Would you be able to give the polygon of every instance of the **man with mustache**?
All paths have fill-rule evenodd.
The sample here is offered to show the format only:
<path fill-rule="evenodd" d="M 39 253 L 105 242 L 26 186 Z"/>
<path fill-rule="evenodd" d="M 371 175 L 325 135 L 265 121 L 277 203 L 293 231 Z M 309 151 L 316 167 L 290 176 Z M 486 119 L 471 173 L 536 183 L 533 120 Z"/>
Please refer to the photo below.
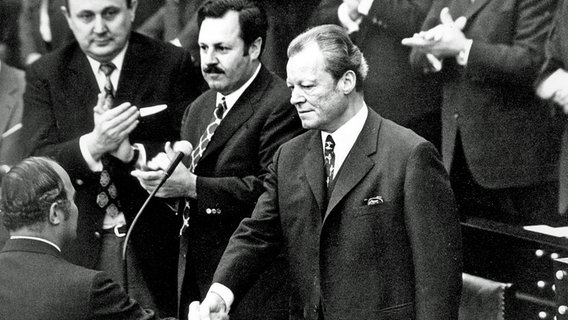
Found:
<path fill-rule="evenodd" d="M 24 98 L 23 141 L 26 145 L 28 154 L 48 156 L 57 160 L 69 174 L 77 191 L 77 204 L 79 208 L 78 235 L 66 253 L 66 259 L 75 264 L 108 272 L 116 282 L 123 283 L 121 249 L 126 229 L 148 195 L 130 175 L 137 159 L 136 154 L 145 152 L 150 158 L 160 150 L 165 141 L 179 138 L 180 120 L 188 102 L 197 96 L 201 76 L 194 71 L 189 55 L 180 49 L 151 39 L 131 31 L 137 7 L 137 0 L 67 0 L 62 10 L 76 41 L 44 56 L 31 66 L 27 74 L 27 86 Z M 152 201 L 132 234 L 130 250 L 133 256 L 128 258 L 129 294 L 146 307 L 159 310 L 161 317 L 177 314 L 176 296 L 178 247 L 179 241 L 177 234 L 182 219 L 159 201 Z M 93 110 L 100 92 L 105 94 L 105 105 L 100 104 Z M 145 149 L 133 150 L 134 143 L 144 143 Z"/>
<path fill-rule="evenodd" d="M 185 318 L 189 302 L 205 296 L 215 269 L 231 235 L 242 219 L 250 216 L 258 197 L 264 190 L 262 182 L 274 153 L 280 145 L 301 132 L 301 124 L 295 109 L 289 102 L 290 94 L 284 81 L 268 70 L 259 59 L 264 46 L 268 26 L 266 16 L 260 7 L 247 0 L 207 1 L 198 12 L 200 28 L 199 41 L 202 73 L 210 88 L 187 108 L 182 123 L 181 138 L 190 142 L 194 148 L 187 168 L 181 164 L 156 195 L 165 198 L 185 197 L 186 201 L 184 216 L 189 226 L 183 230 L 179 275 L 182 276 L 180 317 Z M 277 261 L 257 282 L 255 287 L 234 308 L 231 319 L 287 319 L 286 273 L 281 263 Z M 137 171 L 133 173 L 148 191 L 153 190 L 162 176 L 161 171 Z M 269 310 L 264 309 L 267 300 L 273 302 L 276 306 Z"/>

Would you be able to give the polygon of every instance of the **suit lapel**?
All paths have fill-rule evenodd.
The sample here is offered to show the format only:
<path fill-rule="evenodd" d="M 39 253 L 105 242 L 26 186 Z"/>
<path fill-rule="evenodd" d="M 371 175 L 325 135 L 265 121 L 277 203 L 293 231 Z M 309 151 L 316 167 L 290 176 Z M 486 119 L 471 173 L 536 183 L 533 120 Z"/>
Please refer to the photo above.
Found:
<path fill-rule="evenodd" d="M 471 18 L 471 17 L 481 10 L 489 1 L 490 0 L 475 0 L 474 3 L 469 6 L 467 11 L 466 12 L 465 16 L 469 21 Z M 503 1 L 505 0 L 501 0 Z"/>
<path fill-rule="evenodd" d="M 139 70 L 145 70 L 149 72 L 152 70 L 155 52 L 148 52 L 141 43 L 137 34 L 131 34 L 129 45 L 125 54 L 122 71 L 121 71 L 116 94 L 116 102 L 121 103 L 127 101 L 134 103 L 139 99 L 133 98 L 133 93 L 142 92 L 137 88 L 144 87 L 143 82 L 150 80 L 153 76 L 146 74 L 140 74 Z M 147 107 L 145 106 L 136 106 L 139 107 Z"/>
<path fill-rule="evenodd" d="M 465 16 L 469 21 L 472 17 L 474 15 L 487 4 L 490 0 L 475 0 L 472 4 L 470 0 L 455 0 L 450 7 L 450 11 L 454 20 L 461 16 Z M 466 28 L 469 26 L 466 24 Z"/>
<path fill-rule="evenodd" d="M 374 162 L 368 157 L 377 151 L 378 134 L 381 122 L 380 118 L 370 111 L 363 128 L 336 177 L 337 180 L 331 194 L 327 208 L 324 220 L 340 201 L 357 185 L 360 180 L 364 178 L 374 165 Z"/>
<path fill-rule="evenodd" d="M 92 71 L 91 67 L 84 53 L 82 52 L 77 44 L 71 55 L 70 61 L 68 65 L 69 74 L 57 76 L 63 79 L 63 84 L 61 87 L 66 97 L 67 105 L 72 106 L 72 110 L 77 110 L 78 106 L 86 106 L 85 110 L 89 109 L 89 120 L 92 121 L 92 114 L 91 109 L 95 106 L 99 89 L 95 76 Z M 85 101 L 90 104 L 85 105 Z"/>
<path fill-rule="evenodd" d="M 262 97 L 270 81 L 268 71 L 262 66 L 256 78 L 244 92 L 229 111 L 215 132 L 202 157 L 202 159 L 206 158 L 209 155 L 215 153 L 215 151 L 225 145 L 226 143 L 243 124 L 254 114 L 255 108 L 258 102 Z M 214 107 L 214 105 L 211 110 L 211 115 L 212 117 Z"/>
<path fill-rule="evenodd" d="M 321 211 L 325 209 L 326 190 L 325 186 L 324 169 L 324 163 L 321 136 L 320 131 L 314 130 L 314 133 L 309 142 L 307 153 L 303 160 L 302 167 L 310 188 Z"/>

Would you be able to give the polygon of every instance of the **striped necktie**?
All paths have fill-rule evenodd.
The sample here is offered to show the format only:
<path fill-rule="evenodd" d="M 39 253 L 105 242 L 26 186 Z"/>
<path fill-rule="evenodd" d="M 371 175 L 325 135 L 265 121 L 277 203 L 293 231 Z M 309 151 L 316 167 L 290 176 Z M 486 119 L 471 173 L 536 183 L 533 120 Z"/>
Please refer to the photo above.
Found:
<path fill-rule="evenodd" d="M 216 107 L 211 121 L 206 128 L 205 132 L 201 135 L 198 146 L 193 150 L 192 155 L 192 160 L 189 168 L 191 172 L 194 172 L 195 168 L 197 165 L 212 138 L 215 131 L 219 125 L 227 108 L 226 104 L 225 97 L 223 97 L 220 103 Z"/>

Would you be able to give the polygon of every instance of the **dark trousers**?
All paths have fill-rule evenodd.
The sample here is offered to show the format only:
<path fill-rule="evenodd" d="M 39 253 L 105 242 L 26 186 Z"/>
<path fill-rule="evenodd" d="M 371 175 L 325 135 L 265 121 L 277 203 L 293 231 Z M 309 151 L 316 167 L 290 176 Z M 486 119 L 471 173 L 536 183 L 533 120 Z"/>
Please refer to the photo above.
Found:
<path fill-rule="evenodd" d="M 102 243 L 100 255 L 96 268 L 103 271 L 107 272 L 114 281 L 124 287 L 124 278 L 122 254 L 122 250 L 125 237 L 118 237 L 112 232 L 104 232 L 102 239 Z M 141 272 L 137 262 L 136 256 L 133 249 L 129 247 L 126 260 L 127 264 L 128 286 L 127 290 L 130 297 L 137 301 L 144 308 L 154 310 L 158 315 L 160 312 L 156 306 L 154 299 L 150 292 Z"/>
<path fill-rule="evenodd" d="M 557 212 L 557 203 L 558 185 L 557 181 L 546 182 L 536 185 L 497 189 L 484 188 L 476 182 L 467 165 L 460 137 L 458 134 L 450 174 L 451 185 L 455 194 L 458 210 L 462 221 L 469 217 L 481 217 L 514 225 L 548 224 L 553 226 L 565 223 L 566 218 L 560 216 Z"/>

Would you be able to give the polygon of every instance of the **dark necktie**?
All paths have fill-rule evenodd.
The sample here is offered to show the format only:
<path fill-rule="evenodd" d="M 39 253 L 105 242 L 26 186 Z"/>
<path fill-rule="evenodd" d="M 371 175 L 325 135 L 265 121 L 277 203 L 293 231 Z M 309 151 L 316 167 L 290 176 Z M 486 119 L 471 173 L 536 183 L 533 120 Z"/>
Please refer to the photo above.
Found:
<path fill-rule="evenodd" d="M 100 69 L 103 73 L 105 76 L 105 83 L 104 87 L 105 99 L 105 104 L 107 105 L 109 109 L 113 107 L 114 107 L 114 88 L 110 77 L 113 72 L 116 68 L 115 64 L 108 62 L 110 63 L 102 63 L 101 62 Z"/>
<path fill-rule="evenodd" d="M 334 151 L 335 143 L 331 135 L 328 135 L 326 138 L 324 152 L 324 162 L 326 174 L 326 186 L 329 188 L 334 176 L 335 155 Z"/>
<path fill-rule="evenodd" d="M 107 156 L 103 156 L 101 160 L 103 164 L 103 169 L 101 173 L 99 181 L 101 189 L 97 197 L 96 201 L 99 206 L 105 213 L 108 219 L 116 219 L 121 211 L 117 188 L 113 182 L 109 170 L 109 164 Z M 104 74 L 106 78 L 104 87 L 105 99 L 105 103 L 109 108 L 113 108 L 114 98 L 114 88 L 110 79 L 111 74 L 117 67 L 112 63 L 103 63 L 100 65 L 100 69 Z"/>
<path fill-rule="evenodd" d="M 192 173 L 199 161 L 207 147 L 215 131 L 221 122 L 223 118 L 224 113 L 227 108 L 224 96 L 220 103 L 216 107 L 211 121 L 206 128 L 205 132 L 201 135 L 199 143 L 197 147 L 193 150 L 192 155 L 192 160 L 189 168 Z"/>

